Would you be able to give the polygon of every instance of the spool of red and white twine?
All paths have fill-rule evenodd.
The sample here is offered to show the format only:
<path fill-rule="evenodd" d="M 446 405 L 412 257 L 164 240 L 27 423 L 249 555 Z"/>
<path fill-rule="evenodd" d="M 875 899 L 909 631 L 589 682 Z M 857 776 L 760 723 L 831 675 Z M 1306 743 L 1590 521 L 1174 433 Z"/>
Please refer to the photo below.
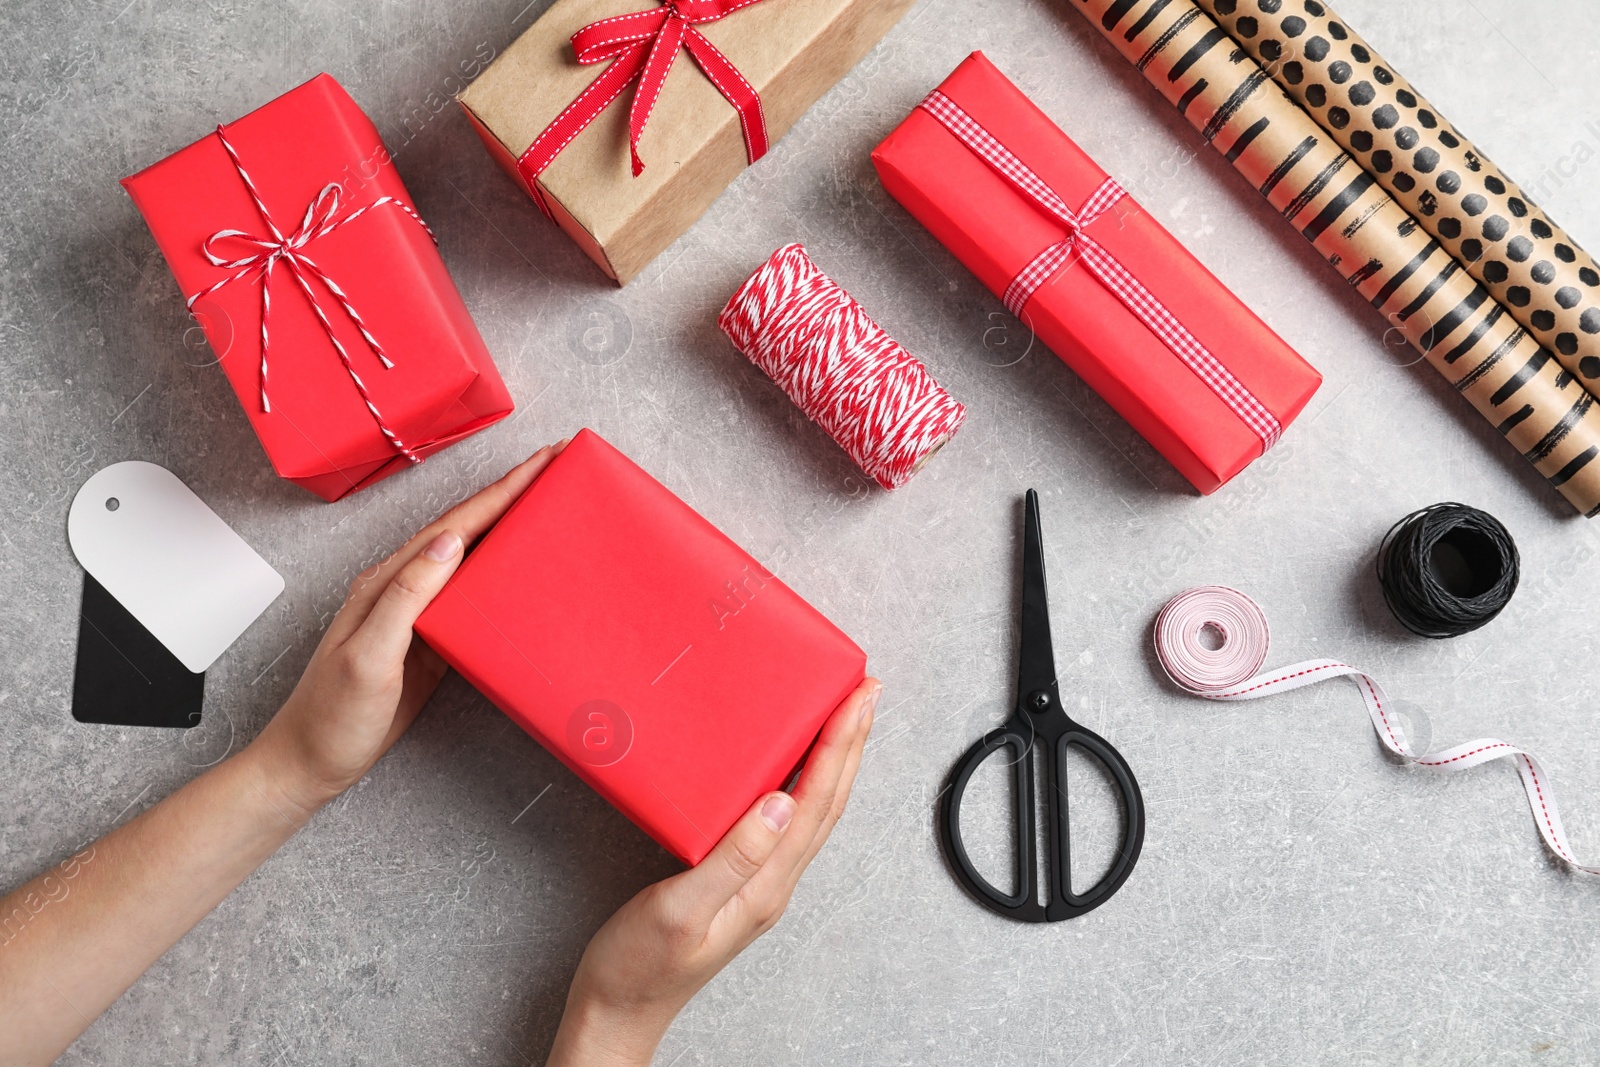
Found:
<path fill-rule="evenodd" d="M 1335 660 L 1314 659 L 1262 673 L 1270 641 L 1266 618 L 1261 608 L 1246 594 L 1225 586 L 1202 586 L 1178 594 L 1162 608 L 1155 621 L 1154 642 L 1158 658 L 1171 680 L 1189 693 L 1216 701 L 1242 701 L 1275 695 L 1332 678 L 1346 676 L 1355 679 L 1380 740 L 1388 750 L 1408 762 L 1442 771 L 1461 771 L 1498 758 L 1511 758 L 1519 773 L 1538 829 L 1546 845 L 1558 858 L 1582 873 L 1600 876 L 1600 867 L 1579 864 L 1568 842 L 1546 772 L 1532 754 L 1498 739 L 1485 738 L 1419 756 L 1411 749 L 1401 726 L 1391 715 L 1392 702 L 1378 681 L 1363 670 Z M 1208 648 L 1201 635 L 1210 628 L 1219 647 Z"/>
<path fill-rule="evenodd" d="M 925 366 L 884 331 L 853 298 L 815 265 L 800 243 L 781 247 L 733 293 L 717 322 L 741 352 L 774 380 L 806 415 L 824 429 L 864 471 L 886 489 L 902 487 L 955 433 L 965 418 L 965 407 L 938 385 Z"/>

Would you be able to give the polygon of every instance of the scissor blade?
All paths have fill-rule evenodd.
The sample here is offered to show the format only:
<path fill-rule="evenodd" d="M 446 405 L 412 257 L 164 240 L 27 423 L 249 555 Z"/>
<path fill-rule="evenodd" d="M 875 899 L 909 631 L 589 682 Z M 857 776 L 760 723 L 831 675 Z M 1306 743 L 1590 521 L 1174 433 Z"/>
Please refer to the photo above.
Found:
<path fill-rule="evenodd" d="M 1052 687 L 1057 679 L 1052 646 L 1038 501 L 1036 490 L 1030 489 L 1026 493 L 1022 597 L 1020 624 L 1021 632 L 1018 683 L 1018 702 L 1020 707 L 1034 692 Z"/>

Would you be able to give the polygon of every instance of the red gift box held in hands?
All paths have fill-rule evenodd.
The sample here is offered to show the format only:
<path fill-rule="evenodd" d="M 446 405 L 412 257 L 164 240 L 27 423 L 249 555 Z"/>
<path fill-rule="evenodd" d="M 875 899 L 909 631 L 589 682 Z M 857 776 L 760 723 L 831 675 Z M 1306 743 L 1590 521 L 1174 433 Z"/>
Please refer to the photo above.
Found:
<path fill-rule="evenodd" d="M 514 406 L 423 221 L 418 216 L 375 127 L 334 79 L 325 73 L 122 182 L 158 243 L 277 473 L 330 501 L 375 482 L 505 417 Z"/>
<path fill-rule="evenodd" d="M 886 189 L 1202 493 L 1212 493 L 1270 448 L 1319 387 L 1322 377 L 1256 316 L 980 53 L 974 53 L 873 151 L 873 162 Z"/>
<path fill-rule="evenodd" d="M 477 689 L 654 839 L 685 862 L 698 863 L 762 793 L 784 786 L 828 717 L 865 676 L 865 655 L 844 633 L 670 491 L 592 431 L 581 431 L 476 547 L 417 623 L 416 632 Z"/>

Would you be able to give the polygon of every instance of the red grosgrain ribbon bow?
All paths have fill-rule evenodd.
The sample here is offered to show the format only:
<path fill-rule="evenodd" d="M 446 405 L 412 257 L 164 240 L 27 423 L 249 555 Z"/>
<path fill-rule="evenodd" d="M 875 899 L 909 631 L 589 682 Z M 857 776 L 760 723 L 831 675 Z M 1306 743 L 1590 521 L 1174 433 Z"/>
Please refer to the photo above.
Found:
<path fill-rule="evenodd" d="M 308 279 L 314 277 L 338 302 L 385 370 L 394 366 L 342 289 L 305 252 L 305 246 L 380 207 L 391 205 L 405 212 L 432 237 L 432 232 L 411 207 L 393 197 L 384 196 L 340 218 L 339 213 L 343 190 L 337 182 L 326 185 L 308 207 L 298 229 L 286 237 L 276 224 L 221 125 L 216 131 L 271 236 L 265 237 L 235 229 L 219 230 L 204 241 L 201 251 L 212 264 L 235 272 L 188 298 L 187 305 L 192 313 L 195 303 L 234 282 L 259 273 L 262 289 L 260 392 L 262 412 L 272 411 L 267 390 L 272 271 L 280 261 L 297 281 L 380 431 L 399 454 L 416 464 L 422 461 L 385 422 L 310 284 Z M 247 255 L 230 259 L 213 251 L 213 245 L 230 239 L 256 249 Z"/>
<path fill-rule="evenodd" d="M 1077 212 L 1072 211 L 1059 194 L 954 101 L 936 89 L 919 105 L 1024 196 L 1065 225 L 1065 238 L 1042 251 L 1014 278 L 1003 297 L 1006 308 L 1019 317 L 1034 292 L 1075 259 L 1081 260 L 1094 276 L 1132 312 L 1262 440 L 1264 451 L 1275 445 L 1283 428 L 1271 411 L 1213 355 L 1153 294 L 1085 230 L 1126 194 L 1114 180 L 1108 177 Z"/>
<path fill-rule="evenodd" d="M 535 140 L 519 159 L 519 171 L 543 211 L 552 214 L 535 181 L 562 150 L 596 118 L 636 79 L 639 83 L 630 107 L 629 130 L 632 173 L 637 177 L 645 167 L 638 153 L 639 141 L 680 48 L 687 52 L 738 113 L 750 163 L 767 153 L 769 142 L 759 94 L 737 68 L 695 26 L 713 22 L 761 0 L 666 0 L 661 7 L 600 20 L 580 29 L 571 40 L 579 64 L 611 63 Z"/>

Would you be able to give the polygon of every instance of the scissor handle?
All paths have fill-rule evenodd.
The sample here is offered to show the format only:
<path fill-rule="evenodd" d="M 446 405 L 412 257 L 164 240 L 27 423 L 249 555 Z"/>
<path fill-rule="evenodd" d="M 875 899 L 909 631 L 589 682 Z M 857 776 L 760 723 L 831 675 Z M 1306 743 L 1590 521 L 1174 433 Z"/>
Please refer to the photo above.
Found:
<path fill-rule="evenodd" d="M 1054 742 L 1052 755 L 1046 762 L 1051 774 L 1051 802 L 1047 808 L 1055 825 L 1051 840 L 1058 841 L 1051 868 L 1055 884 L 1045 918 L 1050 922 L 1086 914 L 1106 901 L 1120 888 L 1132 871 L 1141 853 L 1145 829 L 1145 811 L 1141 792 L 1129 765 L 1119 752 L 1095 733 L 1069 720 L 1069 728 Z M 1070 864 L 1069 798 L 1065 787 L 1065 756 L 1068 745 L 1075 745 L 1089 752 L 1110 772 L 1123 802 L 1125 821 L 1115 861 L 1099 882 L 1082 894 L 1071 893 Z"/>
<path fill-rule="evenodd" d="M 1028 922 L 1058 921 L 1084 914 L 1105 902 L 1121 887 L 1137 862 L 1144 838 L 1145 812 L 1137 782 L 1124 758 L 1102 738 L 1061 715 L 1064 730 L 1025 730 L 1012 721 L 990 732 L 971 747 L 953 769 L 942 803 L 942 835 L 957 878 L 979 903 L 1000 915 Z M 1116 861 L 1098 883 L 1080 895 L 1071 891 L 1069 804 L 1064 771 L 1065 747 L 1075 743 L 1096 757 L 1110 771 L 1124 804 L 1126 819 Z M 965 790 L 978 766 L 1001 748 L 1011 749 L 1015 875 L 1016 894 L 1005 894 L 983 877 L 972 864 L 962 839 L 960 816 Z M 1047 797 L 1050 891 L 1046 904 L 1039 903 L 1036 855 L 1035 790 L 1032 745 L 1046 743 Z"/>
<path fill-rule="evenodd" d="M 992 731 L 971 746 L 955 767 L 943 796 L 942 831 L 947 853 L 954 863 L 956 877 L 976 900 L 996 913 L 1024 921 L 1039 922 L 1045 919 L 1044 909 L 1037 903 L 1032 755 L 1032 738 L 1003 725 Z M 1007 894 L 992 885 L 972 864 L 961 835 L 960 812 L 966 787 L 977 768 L 1001 747 L 1012 750 L 1014 816 L 1013 825 L 1016 894 Z"/>

